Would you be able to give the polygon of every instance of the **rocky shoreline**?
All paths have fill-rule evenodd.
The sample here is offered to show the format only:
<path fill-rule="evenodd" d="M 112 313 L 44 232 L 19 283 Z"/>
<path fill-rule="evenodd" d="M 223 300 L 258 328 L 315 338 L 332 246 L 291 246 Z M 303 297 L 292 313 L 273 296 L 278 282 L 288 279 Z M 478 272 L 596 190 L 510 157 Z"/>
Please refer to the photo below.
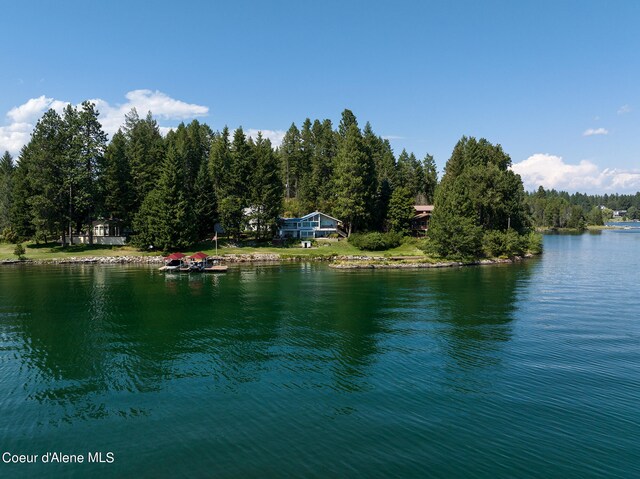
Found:
<path fill-rule="evenodd" d="M 128 255 L 126 256 L 87 256 L 60 258 L 42 259 L 37 259 L 33 260 L 29 259 L 21 260 L 16 259 L 0 260 L 0 265 L 22 264 L 29 265 L 47 265 L 70 264 L 163 264 L 164 260 L 163 256 L 144 256 Z M 286 259 L 277 254 L 260 254 L 232 254 L 219 256 L 217 257 L 231 263 L 266 262 L 270 262 L 281 261 Z"/>
<path fill-rule="evenodd" d="M 354 261 L 353 259 L 334 262 L 328 265 L 334 269 L 342 269 L 346 270 L 361 269 L 409 269 L 442 268 L 504 264 L 508 264 L 520 262 L 527 258 L 533 257 L 533 255 L 525 255 L 524 257 L 484 259 L 479 261 L 463 262 L 451 261 L 429 262 L 425 260 L 420 262 L 403 260 L 395 261 L 389 261 L 384 258 L 375 258 L 361 259 Z"/>
<path fill-rule="evenodd" d="M 469 262 L 444 261 L 438 262 L 433 262 L 417 257 L 387 257 L 360 255 L 326 256 L 284 256 L 273 253 L 254 253 L 252 254 L 232 254 L 222 255 L 217 257 L 229 263 L 268 263 L 301 261 L 328 262 L 331 268 L 344 270 L 355 269 L 397 269 L 440 268 L 485 265 L 515 263 L 533 255 L 508 259 L 495 258 Z M 0 260 L 0 265 L 50 265 L 83 264 L 117 265 L 117 264 L 144 265 L 162 264 L 164 260 L 162 256 L 142 256 L 128 255 L 126 256 L 101 256 L 75 257 L 29 260 L 19 260 L 15 259 Z"/>

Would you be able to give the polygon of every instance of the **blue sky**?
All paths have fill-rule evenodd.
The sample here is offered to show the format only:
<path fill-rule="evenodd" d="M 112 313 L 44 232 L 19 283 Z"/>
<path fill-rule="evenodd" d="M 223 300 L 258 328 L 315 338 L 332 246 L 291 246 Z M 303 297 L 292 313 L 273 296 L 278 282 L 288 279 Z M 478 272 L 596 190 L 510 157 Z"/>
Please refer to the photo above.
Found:
<path fill-rule="evenodd" d="M 362 125 L 369 120 L 377 134 L 388 137 L 397 155 L 403 147 L 421 157 L 430 152 L 441 170 L 461 135 L 484 137 L 503 146 L 530 190 L 540 183 L 548 187 L 591 192 L 634 192 L 640 190 L 640 2 L 632 1 L 437 1 L 207 2 L 149 2 L 23 1 L 3 4 L 3 45 L 0 49 L 0 149 L 16 152 L 45 108 L 95 99 L 108 132 L 113 132 L 131 105 L 143 113 L 150 107 L 164 128 L 197 118 L 215 128 L 243 126 L 247 130 L 264 130 L 276 143 L 293 121 L 300 125 L 305 118 L 330 118 L 336 125 L 344 108 L 352 109 Z"/>

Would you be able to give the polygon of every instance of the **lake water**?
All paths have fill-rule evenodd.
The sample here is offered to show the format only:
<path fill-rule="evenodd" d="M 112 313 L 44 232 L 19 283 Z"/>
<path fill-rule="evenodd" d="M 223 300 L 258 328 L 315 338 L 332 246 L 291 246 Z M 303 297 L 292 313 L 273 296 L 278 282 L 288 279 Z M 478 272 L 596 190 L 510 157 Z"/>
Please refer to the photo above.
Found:
<path fill-rule="evenodd" d="M 546 236 L 544 256 L 521 264 L 418 271 L 335 271 L 320 263 L 237 267 L 220 276 L 169 276 L 148 267 L 96 266 L 0 267 L 0 453 L 43 455 L 48 452 L 84 455 L 84 464 L 0 464 L 1 477 L 409 477 L 556 478 L 640 477 L 640 230 L 619 230 L 595 234 Z M 114 463 L 86 463 L 89 452 L 113 453 Z"/>

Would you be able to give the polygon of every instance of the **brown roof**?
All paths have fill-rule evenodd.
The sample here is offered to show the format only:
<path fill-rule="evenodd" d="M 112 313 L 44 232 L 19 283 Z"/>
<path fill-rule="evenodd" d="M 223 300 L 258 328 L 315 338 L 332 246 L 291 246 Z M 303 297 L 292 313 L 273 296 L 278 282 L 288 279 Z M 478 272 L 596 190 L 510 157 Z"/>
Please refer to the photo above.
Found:
<path fill-rule="evenodd" d="M 414 205 L 414 209 L 415 209 L 417 213 L 422 213 L 429 212 L 429 213 L 433 212 L 434 208 L 434 205 Z"/>

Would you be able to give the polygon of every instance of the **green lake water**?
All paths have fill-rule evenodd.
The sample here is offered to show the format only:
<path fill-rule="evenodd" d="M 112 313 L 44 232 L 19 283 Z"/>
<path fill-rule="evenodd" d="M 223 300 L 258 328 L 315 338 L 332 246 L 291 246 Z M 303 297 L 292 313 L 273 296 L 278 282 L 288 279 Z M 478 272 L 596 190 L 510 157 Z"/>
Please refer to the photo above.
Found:
<path fill-rule="evenodd" d="M 520 264 L 433 270 L 334 271 L 323 264 L 299 263 L 272 266 L 232 266 L 226 275 L 166 275 L 150 267 L 99 266 L 0 267 L 0 453 L 43 455 L 48 452 L 85 455 L 84 464 L 0 464 L 0 477 L 398 477 L 559 478 L 640 477 L 640 229 L 571 236 L 546 236 L 544 256 Z M 86 463 L 88 452 L 113 453 L 114 463 Z"/>

